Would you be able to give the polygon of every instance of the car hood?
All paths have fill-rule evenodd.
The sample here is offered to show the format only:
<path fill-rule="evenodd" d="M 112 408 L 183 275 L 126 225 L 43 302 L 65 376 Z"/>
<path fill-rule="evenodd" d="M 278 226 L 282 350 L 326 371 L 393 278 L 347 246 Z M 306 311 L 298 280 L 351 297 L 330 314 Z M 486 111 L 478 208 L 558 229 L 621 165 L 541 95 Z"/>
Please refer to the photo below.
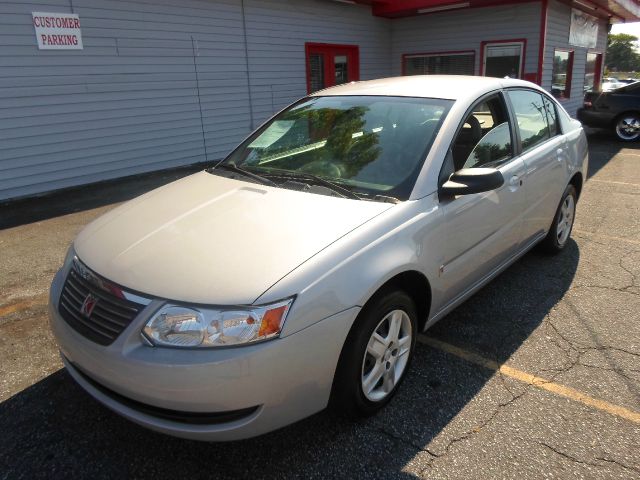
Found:
<path fill-rule="evenodd" d="M 153 296 L 181 301 L 208 304 L 251 304 L 267 289 L 323 248 L 392 206 L 384 203 L 348 199 L 253 184 L 201 172 L 152 191 L 113 210 L 87 226 L 74 241 L 74 248 L 79 258 L 89 267 L 102 276 L 127 288 Z"/>

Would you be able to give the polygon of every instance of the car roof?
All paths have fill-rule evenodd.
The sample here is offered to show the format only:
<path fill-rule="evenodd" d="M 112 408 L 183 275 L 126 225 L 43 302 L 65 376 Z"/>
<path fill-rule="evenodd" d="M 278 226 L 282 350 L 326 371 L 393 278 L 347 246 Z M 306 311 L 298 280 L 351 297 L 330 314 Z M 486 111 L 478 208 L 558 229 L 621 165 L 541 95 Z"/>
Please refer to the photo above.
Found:
<path fill-rule="evenodd" d="M 471 97 L 476 98 L 481 95 L 497 89 L 508 87 L 524 87 L 540 89 L 537 85 L 522 80 L 475 76 L 445 75 L 413 75 L 347 83 L 315 92 L 311 96 L 353 96 L 357 95 L 368 96 L 395 96 L 436 98 L 456 100 Z"/>

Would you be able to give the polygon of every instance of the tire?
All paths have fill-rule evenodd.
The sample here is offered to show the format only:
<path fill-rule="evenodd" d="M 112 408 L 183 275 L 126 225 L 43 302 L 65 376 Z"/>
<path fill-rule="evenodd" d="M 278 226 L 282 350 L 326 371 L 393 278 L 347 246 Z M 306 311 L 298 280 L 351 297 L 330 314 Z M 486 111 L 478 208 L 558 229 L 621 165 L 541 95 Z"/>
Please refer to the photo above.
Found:
<path fill-rule="evenodd" d="M 542 250 L 552 254 L 556 254 L 562 251 L 566 246 L 570 237 L 575 217 L 575 209 L 577 202 L 577 194 L 574 186 L 570 184 L 566 188 L 561 201 L 558 207 L 549 231 L 547 235 L 540 244 Z"/>
<path fill-rule="evenodd" d="M 623 114 L 616 118 L 613 129 L 616 136 L 620 141 L 628 142 L 637 141 L 640 137 L 640 114 L 632 112 L 628 112 Z"/>
<path fill-rule="evenodd" d="M 414 302 L 406 293 L 400 290 L 390 289 L 379 293 L 368 302 L 360 313 L 349 333 L 342 350 L 333 383 L 330 406 L 336 413 L 354 418 L 371 416 L 387 404 L 396 393 L 409 368 L 414 352 L 417 332 L 417 314 Z M 392 331 L 391 325 L 399 327 Z M 373 337 L 375 332 L 379 337 Z"/>

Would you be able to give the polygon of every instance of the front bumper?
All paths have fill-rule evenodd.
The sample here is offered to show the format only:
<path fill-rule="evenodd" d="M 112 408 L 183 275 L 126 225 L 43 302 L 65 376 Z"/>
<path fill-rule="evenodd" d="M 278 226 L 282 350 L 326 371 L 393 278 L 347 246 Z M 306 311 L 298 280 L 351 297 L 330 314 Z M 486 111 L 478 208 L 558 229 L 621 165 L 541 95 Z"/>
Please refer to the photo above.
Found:
<path fill-rule="evenodd" d="M 359 309 L 355 307 L 322 320 L 292 335 L 255 345 L 232 348 L 193 350 L 150 347 L 144 344 L 140 335 L 141 328 L 161 304 L 156 301 L 147 306 L 111 345 L 105 347 L 89 340 L 72 329 L 58 313 L 58 301 L 66 272 L 61 271 L 55 276 L 50 293 L 49 311 L 51 328 L 58 342 L 64 363 L 72 377 L 90 394 L 113 411 L 139 424 L 154 430 L 180 437 L 213 441 L 237 440 L 262 434 L 290 424 L 325 408 L 328 402 L 335 370 L 342 346 Z M 186 414 L 186 418 L 224 418 L 209 422 L 183 420 L 159 413 L 168 411 Z"/>

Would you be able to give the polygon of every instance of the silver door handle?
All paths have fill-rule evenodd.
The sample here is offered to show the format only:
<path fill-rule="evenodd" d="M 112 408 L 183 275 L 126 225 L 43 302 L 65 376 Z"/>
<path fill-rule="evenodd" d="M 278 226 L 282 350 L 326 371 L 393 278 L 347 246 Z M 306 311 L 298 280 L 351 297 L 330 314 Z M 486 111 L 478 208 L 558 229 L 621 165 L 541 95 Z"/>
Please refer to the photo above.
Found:
<path fill-rule="evenodd" d="M 514 187 L 521 186 L 523 182 L 522 181 L 518 175 L 513 175 L 510 180 L 510 185 Z"/>
<path fill-rule="evenodd" d="M 564 150 L 562 148 L 558 148 L 556 152 L 558 161 L 562 161 L 562 160 L 564 156 Z"/>

